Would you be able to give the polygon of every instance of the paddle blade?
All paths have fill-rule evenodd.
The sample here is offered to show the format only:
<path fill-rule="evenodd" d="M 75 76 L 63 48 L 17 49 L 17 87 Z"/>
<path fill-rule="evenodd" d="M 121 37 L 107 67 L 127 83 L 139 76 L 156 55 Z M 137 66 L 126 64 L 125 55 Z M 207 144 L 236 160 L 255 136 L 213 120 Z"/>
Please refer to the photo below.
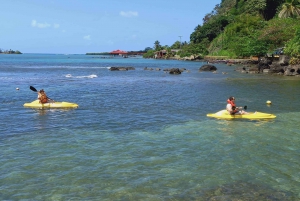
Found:
<path fill-rule="evenodd" d="M 30 89 L 33 91 L 38 92 L 33 86 L 30 86 Z"/>
<path fill-rule="evenodd" d="M 244 106 L 244 109 L 247 110 L 247 106 Z"/>

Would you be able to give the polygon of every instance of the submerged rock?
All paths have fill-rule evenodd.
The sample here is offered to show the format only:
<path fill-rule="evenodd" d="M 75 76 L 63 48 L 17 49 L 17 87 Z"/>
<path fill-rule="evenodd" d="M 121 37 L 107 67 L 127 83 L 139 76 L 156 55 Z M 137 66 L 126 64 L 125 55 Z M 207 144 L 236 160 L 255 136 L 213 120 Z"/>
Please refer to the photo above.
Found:
<path fill-rule="evenodd" d="M 110 71 L 122 71 L 135 70 L 135 68 L 133 67 L 110 67 Z"/>
<path fill-rule="evenodd" d="M 201 66 L 199 70 L 200 71 L 215 71 L 218 69 L 213 65 L 206 64 L 206 65 Z"/>
<path fill-rule="evenodd" d="M 181 70 L 178 68 L 173 68 L 169 70 L 169 74 L 181 74 Z"/>

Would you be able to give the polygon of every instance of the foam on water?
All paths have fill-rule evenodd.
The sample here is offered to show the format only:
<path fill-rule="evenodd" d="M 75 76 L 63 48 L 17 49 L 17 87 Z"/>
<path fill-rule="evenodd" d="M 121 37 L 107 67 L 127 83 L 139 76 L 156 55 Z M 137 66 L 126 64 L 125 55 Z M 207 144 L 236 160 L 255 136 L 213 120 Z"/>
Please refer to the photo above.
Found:
<path fill-rule="evenodd" d="M 66 76 L 65 74 L 65 77 L 70 78 L 96 78 L 99 76 L 92 74 L 93 75 L 83 76 L 72 76 L 71 74 L 67 74 Z"/>

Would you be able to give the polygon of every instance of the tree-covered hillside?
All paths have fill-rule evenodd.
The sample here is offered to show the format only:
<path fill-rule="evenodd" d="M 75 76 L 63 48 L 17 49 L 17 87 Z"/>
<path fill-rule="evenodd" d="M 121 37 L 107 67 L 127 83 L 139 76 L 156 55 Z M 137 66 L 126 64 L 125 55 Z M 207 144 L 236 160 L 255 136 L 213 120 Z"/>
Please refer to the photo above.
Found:
<path fill-rule="evenodd" d="M 300 12 L 291 12 L 297 10 L 300 4 L 298 0 L 288 0 L 285 2 L 282 0 L 223 0 L 220 5 L 217 5 L 212 12 L 204 17 L 202 26 L 198 25 L 190 37 L 190 42 L 198 44 L 207 44 L 207 40 L 210 42 L 207 48 L 210 55 L 220 55 L 234 57 L 248 57 L 252 55 L 263 55 L 279 47 L 284 47 L 288 41 L 295 37 L 296 30 L 300 28 L 300 21 L 299 16 Z M 284 11 L 285 15 L 278 15 Z"/>
<path fill-rule="evenodd" d="M 298 58 L 300 54 L 299 50 L 300 45 L 298 40 L 300 31 L 300 0 L 222 0 L 221 3 L 216 5 L 211 12 L 205 15 L 203 19 L 202 25 L 196 25 L 194 30 L 191 34 L 189 43 L 183 44 L 182 47 L 181 55 L 188 55 L 195 54 L 194 48 L 197 50 L 197 54 L 204 55 L 226 56 L 232 58 L 246 58 L 252 56 L 262 56 L 269 52 L 273 52 L 275 48 L 285 47 L 286 53 Z"/>

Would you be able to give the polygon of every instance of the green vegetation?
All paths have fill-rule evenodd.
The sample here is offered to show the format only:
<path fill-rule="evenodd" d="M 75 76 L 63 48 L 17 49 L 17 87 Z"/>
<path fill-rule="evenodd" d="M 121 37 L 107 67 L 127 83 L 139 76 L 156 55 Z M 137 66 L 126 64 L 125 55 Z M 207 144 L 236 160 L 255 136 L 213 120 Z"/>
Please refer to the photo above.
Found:
<path fill-rule="evenodd" d="M 108 52 L 102 52 L 98 53 L 86 53 L 86 55 L 110 55 L 110 53 Z"/>
<path fill-rule="evenodd" d="M 23 54 L 21 52 L 17 50 L 16 51 L 9 49 L 11 50 L 2 50 L 0 47 L 0 54 Z"/>
<path fill-rule="evenodd" d="M 159 41 L 155 41 L 153 50 L 149 50 L 143 57 L 154 57 L 155 51 L 173 49 L 181 49 L 176 55 L 183 57 L 194 55 L 227 57 L 232 58 L 248 58 L 252 56 L 262 56 L 281 47 L 286 47 L 284 53 L 292 56 L 295 64 L 300 60 L 300 22 L 300 0 L 222 0 L 220 4 L 217 4 L 211 13 L 205 15 L 202 25 L 197 25 L 190 36 L 190 41 L 182 43 L 177 41 L 170 47 L 161 45 Z"/>
<path fill-rule="evenodd" d="M 290 62 L 292 64 L 300 64 L 300 28 L 298 28 L 295 33 L 295 36 L 291 40 L 287 42 L 286 47 L 284 51 L 287 54 L 292 56 L 292 58 Z"/>

